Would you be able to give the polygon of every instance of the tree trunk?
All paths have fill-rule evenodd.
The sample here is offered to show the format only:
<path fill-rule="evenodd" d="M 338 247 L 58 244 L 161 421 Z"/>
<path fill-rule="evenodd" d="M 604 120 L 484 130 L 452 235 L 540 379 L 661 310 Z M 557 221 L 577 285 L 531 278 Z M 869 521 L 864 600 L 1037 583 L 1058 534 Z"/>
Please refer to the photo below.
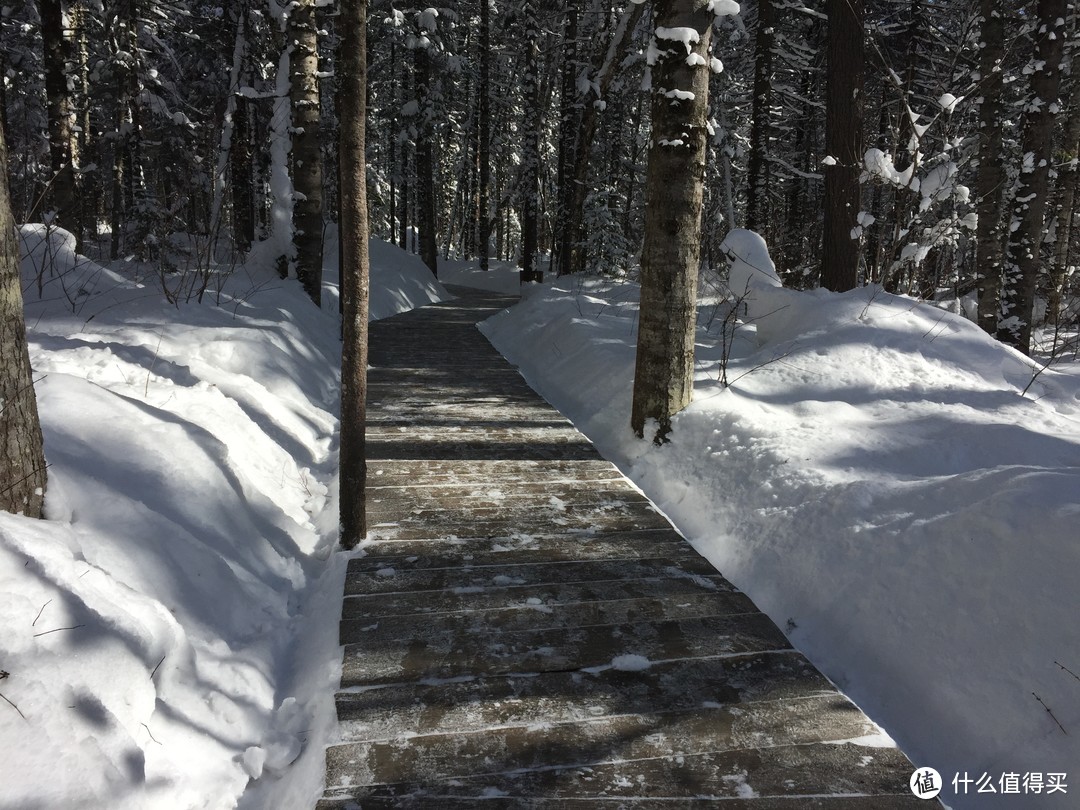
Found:
<path fill-rule="evenodd" d="M 416 199 L 421 259 L 437 278 L 438 261 L 436 203 L 435 198 L 434 129 L 427 109 L 433 102 L 430 84 L 433 80 L 430 67 L 430 57 L 425 47 L 419 47 L 414 51 L 417 82 L 417 96 L 420 102 L 421 118 L 418 128 L 415 162 L 416 170 Z"/>
<path fill-rule="evenodd" d="M 366 24 L 367 0 L 341 0 L 341 41 L 337 58 L 341 84 L 338 135 L 338 157 L 340 165 L 340 231 L 342 263 L 343 346 L 341 395 L 340 488 L 341 544 L 348 549 L 354 548 L 367 533 L 365 499 L 366 470 L 365 429 L 367 380 L 369 284 L 368 221 L 366 194 L 365 122 L 366 118 Z"/>
<path fill-rule="evenodd" d="M 641 302 L 631 422 L 635 435 L 644 437 L 647 420 L 656 420 L 655 443 L 666 440 L 673 416 L 688 404 L 692 397 L 697 295 L 709 85 L 709 44 L 714 16 L 705 0 L 656 0 L 655 13 L 657 56 L 652 68 L 652 123 L 645 192 L 645 233 L 641 259 Z"/>
<path fill-rule="evenodd" d="M 566 19 L 564 23 L 557 175 L 558 198 L 554 236 L 556 246 L 554 251 L 557 276 L 569 273 L 573 242 L 568 225 L 573 198 L 573 188 L 571 182 L 572 169 L 576 162 L 575 156 L 577 145 L 579 110 L 577 103 L 576 79 L 579 67 L 577 58 L 578 20 L 578 9 L 575 0 L 566 3 Z"/>
<path fill-rule="evenodd" d="M 1066 95 L 1070 98 L 1062 152 L 1065 163 L 1058 171 L 1058 181 L 1054 257 L 1050 270 L 1051 278 L 1047 318 L 1057 326 L 1062 312 L 1062 297 L 1067 276 L 1075 213 L 1074 209 L 1080 171 L 1077 166 L 1080 155 L 1080 99 L 1072 96 L 1077 87 L 1078 75 L 1074 71 L 1069 78 L 1071 89 Z"/>
<path fill-rule="evenodd" d="M 72 232 L 81 243 L 81 232 L 74 158 L 77 153 L 74 128 L 74 106 L 68 74 L 74 63 L 72 42 L 66 37 L 61 0 L 39 0 L 41 19 L 41 33 L 44 52 L 45 84 L 52 178 L 51 183 L 51 196 L 58 226 Z"/>
<path fill-rule="evenodd" d="M 587 257 L 581 244 L 585 202 L 588 190 L 588 171 L 592 148 L 604 99 L 616 72 L 616 68 L 624 59 L 635 29 L 645 8 L 645 3 L 632 3 L 623 14 L 618 27 L 612 35 L 603 62 L 595 72 L 594 81 L 599 88 L 597 98 L 584 97 L 579 134 L 574 152 L 575 159 L 573 176 L 571 180 L 572 188 L 571 204 L 566 222 L 567 232 L 565 238 L 572 244 L 571 272 L 580 272 L 585 269 Z"/>
<path fill-rule="evenodd" d="M 1003 195 L 1005 180 L 1005 170 L 1002 160 L 1002 105 L 1003 71 L 1001 63 L 1003 56 L 1004 30 L 1001 0 L 980 0 L 980 11 L 982 19 L 980 37 L 981 43 L 979 69 L 981 78 L 978 94 L 983 98 L 980 106 L 979 159 L 977 182 L 978 216 L 976 243 L 976 284 L 978 303 L 977 323 L 990 335 L 997 334 L 1001 314 L 1000 301 L 1005 238 L 1002 231 Z"/>
<path fill-rule="evenodd" d="M 315 17 L 315 0 L 296 0 L 289 18 L 289 37 L 292 50 L 290 57 L 290 93 L 293 133 L 292 172 L 295 200 L 293 210 L 297 277 L 316 306 L 321 302 L 323 227 L 322 155 L 320 141 L 320 105 L 318 72 L 317 29 Z"/>
<path fill-rule="evenodd" d="M 1067 28 L 1064 22 L 1067 12 L 1065 0 L 1039 0 L 1035 63 L 1042 67 L 1032 73 L 1030 98 L 1025 117 L 1022 152 L 1023 162 L 1018 179 L 1012 219 L 1015 226 L 1008 248 L 1002 309 L 1004 318 L 998 329 L 998 338 L 1025 353 L 1030 354 L 1035 291 L 1040 267 L 1040 247 L 1045 234 L 1050 165 L 1053 160 L 1052 138 L 1057 115 L 1061 73 L 1060 64 Z"/>
<path fill-rule="evenodd" d="M 768 209 L 769 174 L 767 162 L 772 83 L 772 53 L 775 41 L 774 30 L 776 15 L 773 0 L 758 0 L 758 22 L 755 44 L 755 65 L 747 179 L 746 226 L 751 231 L 761 231 L 769 220 Z"/>
<path fill-rule="evenodd" d="M 826 118 L 826 153 L 833 160 L 824 167 L 824 238 L 821 279 L 822 286 L 833 291 L 842 291 L 854 288 L 858 282 L 859 242 L 854 235 L 860 206 L 859 176 L 862 164 L 862 118 L 864 73 L 863 0 L 827 0 L 828 24 Z"/>
<path fill-rule="evenodd" d="M 522 248 L 521 257 L 521 282 L 542 281 L 542 271 L 537 268 L 536 256 L 538 247 L 541 124 L 543 116 L 539 75 L 540 71 L 539 49 L 541 32 L 533 3 L 525 3 L 523 12 L 525 60 L 523 81 L 524 117 L 522 126 L 521 203 Z"/>
<path fill-rule="evenodd" d="M 480 258 L 480 269 L 485 271 L 489 269 L 490 241 L 495 213 L 491 209 L 490 201 L 491 183 L 490 153 L 491 139 L 490 84 L 490 57 L 491 45 L 490 0 L 480 0 L 480 32 L 479 85 L 478 89 L 479 101 L 478 113 L 479 134 L 478 157 L 479 163 L 478 238 Z"/>
<path fill-rule="evenodd" d="M 0 510 L 41 518 L 43 510 L 46 470 L 42 438 L 28 353 L 18 261 L 18 247 L 8 190 L 7 157 L 5 142 L 0 132 L 0 442 Z"/>

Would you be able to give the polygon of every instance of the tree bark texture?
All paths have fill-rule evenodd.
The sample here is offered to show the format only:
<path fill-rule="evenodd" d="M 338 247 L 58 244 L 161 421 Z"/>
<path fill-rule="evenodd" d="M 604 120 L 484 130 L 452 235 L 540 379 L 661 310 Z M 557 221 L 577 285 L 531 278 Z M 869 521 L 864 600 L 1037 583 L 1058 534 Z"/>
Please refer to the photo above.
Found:
<path fill-rule="evenodd" d="M 521 262 L 521 282 L 542 281 L 542 272 L 537 266 L 539 216 L 540 150 L 542 115 L 539 48 L 542 33 L 537 19 L 535 6 L 531 3 L 526 3 L 523 10 L 526 58 L 523 80 L 524 117 L 522 131 L 521 185 L 520 189 L 522 241 Z"/>
<path fill-rule="evenodd" d="M 437 277 L 438 263 L 437 229 L 435 193 L 435 167 L 434 146 L 435 132 L 430 107 L 432 103 L 431 83 L 435 80 L 432 75 L 429 53 L 425 47 L 418 47 L 414 52 L 417 88 L 421 119 L 417 126 L 418 132 L 415 157 L 417 222 L 419 233 L 421 258 L 433 274 Z"/>
<path fill-rule="evenodd" d="M 655 442 L 663 442 L 671 429 L 671 419 L 692 399 L 697 288 L 701 234 L 709 78 L 709 44 L 714 16 L 704 0 L 659 0 L 655 5 L 658 57 L 652 68 L 652 123 L 645 189 L 645 232 L 641 258 L 641 298 L 631 424 L 638 437 L 644 437 L 646 420 L 656 420 Z M 691 28 L 697 34 L 685 43 L 673 38 Z"/>
<path fill-rule="evenodd" d="M 1068 118 L 1063 137 L 1062 157 L 1065 164 L 1058 170 L 1054 256 L 1050 272 L 1050 286 L 1048 304 L 1048 319 L 1056 325 L 1060 323 L 1064 287 L 1067 276 L 1074 225 L 1077 185 L 1080 178 L 1080 98 L 1074 96 L 1080 77 L 1074 69 L 1069 78 L 1070 90 L 1062 95 L 1069 98 Z"/>
<path fill-rule="evenodd" d="M 776 14 L 773 0 L 758 0 L 758 22 L 755 44 L 755 65 L 747 179 L 746 228 L 760 232 L 768 221 L 768 189 L 769 183 L 767 158 L 772 89 L 772 54 L 775 43 L 774 29 Z"/>
<path fill-rule="evenodd" d="M 7 154 L 4 140 L 0 132 L 0 443 L 0 509 L 37 518 L 42 516 L 46 475 L 42 438 L 28 353 L 18 261 L 18 249 L 7 181 Z"/>
<path fill-rule="evenodd" d="M 981 26 L 980 77 L 979 95 L 983 98 L 980 106 L 979 161 L 977 180 L 978 214 L 976 258 L 977 323 L 987 334 L 996 335 L 1001 315 L 1000 302 L 1005 239 L 1002 223 L 1005 177 L 1005 169 L 1002 157 L 1002 103 L 1003 73 L 1002 66 L 1004 29 L 1001 0 L 980 0 Z"/>
<path fill-rule="evenodd" d="M 480 0 L 479 64 L 478 109 L 478 160 L 479 164 L 478 193 L 478 231 L 477 238 L 479 245 L 480 269 L 486 272 L 489 268 L 489 258 L 491 234 L 495 212 L 490 210 L 491 182 L 490 156 L 491 134 L 490 83 L 491 44 L 490 27 L 490 0 Z"/>
<path fill-rule="evenodd" d="M 320 102 L 318 72 L 317 29 L 315 15 L 315 0 L 297 0 L 289 16 L 289 35 L 292 51 L 290 57 L 290 88 L 293 134 L 292 168 L 295 197 L 293 212 L 297 276 L 310 298 L 319 306 L 321 299 L 323 227 L 323 186 L 322 153 L 320 141 Z"/>
<path fill-rule="evenodd" d="M 367 381 L 369 287 L 368 220 L 366 192 L 365 126 L 366 116 L 366 28 L 367 0 L 341 0 L 341 39 L 338 56 L 340 78 L 338 145 L 340 187 L 340 219 L 343 337 L 341 400 L 340 491 L 341 543 L 346 548 L 352 549 L 365 537 L 367 530 L 365 499 L 366 471 L 365 429 Z"/>
<path fill-rule="evenodd" d="M 74 60 L 73 43 L 66 37 L 61 0 L 39 0 L 44 59 L 50 158 L 52 171 L 51 196 L 58 226 L 70 231 L 80 238 L 81 232 L 74 160 L 77 151 L 74 128 L 74 105 L 67 72 L 72 69 Z"/>
<path fill-rule="evenodd" d="M 833 291 L 842 291 L 854 288 L 858 281 L 859 243 L 854 235 L 860 206 L 860 176 L 862 164 L 862 152 L 864 61 L 863 0 L 828 0 L 826 4 L 828 19 L 826 117 L 826 153 L 834 162 L 824 167 L 824 237 L 821 280 L 822 286 Z"/>
<path fill-rule="evenodd" d="M 998 327 L 998 338 L 1026 354 L 1030 354 L 1036 284 L 1041 267 L 1040 248 L 1045 234 L 1050 165 L 1053 160 L 1053 137 L 1058 107 L 1063 46 L 1067 35 L 1066 16 L 1066 0 L 1038 0 L 1035 64 L 1039 66 L 1031 77 L 1031 96 L 1026 110 L 1022 146 L 1023 162 L 1018 180 L 1012 215 L 1014 230 L 1008 246 L 1002 302 L 1003 321 Z"/>

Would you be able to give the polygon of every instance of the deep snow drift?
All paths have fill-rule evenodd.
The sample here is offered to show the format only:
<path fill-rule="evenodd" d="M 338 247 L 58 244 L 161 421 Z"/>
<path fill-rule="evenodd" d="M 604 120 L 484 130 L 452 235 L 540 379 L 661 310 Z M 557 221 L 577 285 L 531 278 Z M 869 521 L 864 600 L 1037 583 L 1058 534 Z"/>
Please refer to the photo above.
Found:
<path fill-rule="evenodd" d="M 256 261 L 232 270 L 213 266 L 202 305 L 187 300 L 202 280 L 196 270 L 175 270 L 163 278 L 181 303 L 168 304 L 158 274 L 129 262 L 122 276 L 74 254 L 68 234 L 23 227 L 26 318 L 49 469 L 45 522 L 0 513 L 0 669 L 9 673 L 0 686 L 0 785 L 0 809 L 26 810 L 67 807 L 149 810 L 312 807 L 322 787 L 325 746 L 336 728 L 332 696 L 340 675 L 337 629 L 346 555 L 337 554 L 336 444 L 339 350 L 335 271 L 329 270 L 323 312 L 312 305 L 295 282 L 284 282 Z M 445 296 L 418 259 L 385 244 L 372 243 L 372 315 L 380 318 Z M 328 242 L 326 256 L 333 263 L 337 244 Z"/>
<path fill-rule="evenodd" d="M 522 303 L 480 326 L 539 392 L 568 416 L 637 483 L 711 562 L 756 601 L 809 657 L 893 736 L 918 765 L 934 767 L 946 777 L 942 800 L 957 808 L 1075 807 L 1080 786 L 1080 678 L 1080 652 L 1080 377 L 1076 363 L 1046 370 L 1030 387 L 1034 363 L 988 338 L 962 317 L 869 287 L 842 294 L 788 291 L 738 265 L 735 274 L 752 299 L 741 304 L 757 321 L 733 330 L 726 388 L 719 383 L 726 303 L 701 306 L 695 402 L 674 420 L 670 444 L 659 447 L 632 437 L 629 426 L 638 294 L 635 285 L 575 280 L 531 288 Z M 1024 795 L 1023 776 L 1066 773 L 1076 784 L 1063 793 Z M 1005 774 L 1019 774 L 1019 795 L 978 794 L 976 780 L 986 773 L 1000 792 Z M 973 781 L 956 794 L 951 779 L 966 772 Z M 737 250 L 754 247 L 736 237 Z"/>

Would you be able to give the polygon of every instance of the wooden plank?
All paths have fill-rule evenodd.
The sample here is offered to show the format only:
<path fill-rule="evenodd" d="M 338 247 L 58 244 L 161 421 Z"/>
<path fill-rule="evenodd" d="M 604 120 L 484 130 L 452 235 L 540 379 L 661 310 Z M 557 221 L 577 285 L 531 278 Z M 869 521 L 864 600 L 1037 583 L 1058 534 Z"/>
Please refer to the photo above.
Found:
<path fill-rule="evenodd" d="M 577 670 L 607 666 L 627 655 L 653 661 L 714 657 L 723 657 L 790 649 L 786 639 L 769 619 L 758 612 L 671 621 L 645 621 L 607 625 L 559 627 L 525 631 L 473 632 L 466 625 L 447 633 L 417 620 L 412 633 L 394 636 L 373 634 L 345 647 L 341 685 L 350 687 L 415 679 L 440 679 L 499 674 Z"/>
<path fill-rule="evenodd" d="M 319 808 L 672 808 L 710 805 L 757 810 L 895 810 L 926 806 L 906 790 L 912 766 L 895 747 L 874 748 L 848 742 L 875 735 L 875 726 L 798 652 L 750 600 L 719 575 L 568 421 L 542 401 L 476 330 L 474 323 L 509 304 L 506 297 L 461 290 L 459 299 L 373 324 L 368 425 L 371 539 L 350 563 L 340 632 L 345 651 L 338 708 L 344 742 L 327 750 L 328 786 Z"/>

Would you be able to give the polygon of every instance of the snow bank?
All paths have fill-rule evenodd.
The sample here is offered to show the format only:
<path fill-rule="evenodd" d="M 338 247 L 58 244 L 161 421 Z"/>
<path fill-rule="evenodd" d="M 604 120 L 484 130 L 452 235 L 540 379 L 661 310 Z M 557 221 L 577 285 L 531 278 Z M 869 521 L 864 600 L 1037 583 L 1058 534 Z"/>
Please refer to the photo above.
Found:
<path fill-rule="evenodd" d="M 486 334 L 546 398 L 562 410 L 669 515 L 697 548 L 777 622 L 798 646 L 896 739 L 917 764 L 936 767 L 949 783 L 941 799 L 956 808 L 1017 807 L 1017 797 L 952 793 L 952 775 L 1070 772 L 1080 760 L 1080 682 L 1054 662 L 1080 673 L 1080 597 L 1074 584 L 1080 575 L 1080 375 L 1076 366 L 1045 371 L 1023 398 L 1033 367 L 1027 358 L 994 342 L 962 317 L 869 287 L 842 294 L 793 292 L 762 283 L 754 291 L 785 296 L 783 314 L 738 330 L 725 389 L 718 383 L 721 349 L 704 327 L 699 334 L 695 402 L 674 420 L 670 445 L 659 447 L 634 439 L 629 427 L 637 294 L 632 286 L 589 282 L 574 288 L 551 285 L 482 325 Z M 1074 807 L 1075 795 L 1039 795 L 1039 807 Z M 1037 693 L 1069 733 L 1065 735 L 1032 693 Z M 702 307 L 702 326 L 713 313 Z"/>
<path fill-rule="evenodd" d="M 23 227 L 26 318 L 49 469 L 45 522 L 0 512 L 0 669 L 9 674 L 0 683 L 0 770 L 0 806 L 183 810 L 187 808 L 289 808 L 313 806 L 323 781 L 324 748 L 336 730 L 332 693 L 340 680 L 337 629 L 346 556 L 331 553 L 337 539 L 336 470 L 339 347 L 336 306 L 319 312 L 294 282 L 282 282 L 273 270 L 249 265 L 214 280 L 215 303 L 168 305 L 148 267 L 143 285 L 74 254 L 71 235 Z M 406 309 L 444 294 L 391 249 L 375 244 L 373 278 L 377 315 Z"/>

